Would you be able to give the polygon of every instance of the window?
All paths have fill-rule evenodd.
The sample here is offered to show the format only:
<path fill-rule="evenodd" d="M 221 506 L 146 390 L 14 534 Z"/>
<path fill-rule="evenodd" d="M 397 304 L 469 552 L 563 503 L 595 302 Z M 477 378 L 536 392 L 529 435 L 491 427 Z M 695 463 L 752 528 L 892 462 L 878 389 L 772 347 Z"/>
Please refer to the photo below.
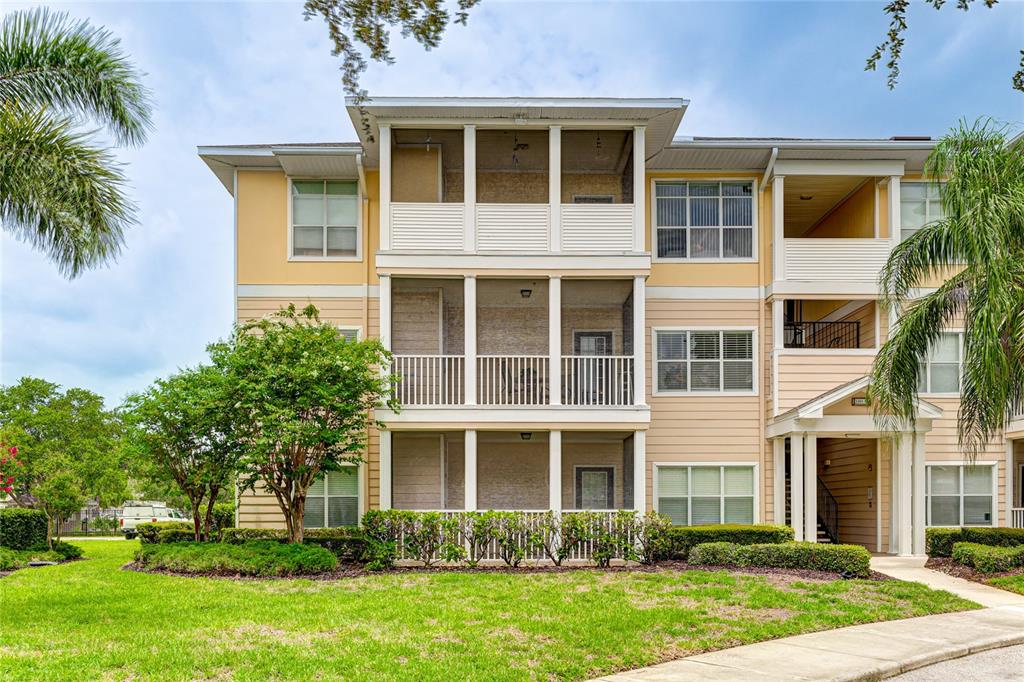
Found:
<path fill-rule="evenodd" d="M 655 494 L 657 503 L 657 511 L 668 516 L 674 525 L 703 525 L 723 523 L 754 524 L 754 467 L 738 465 L 706 466 L 658 466 L 656 468 L 657 481 Z"/>
<path fill-rule="evenodd" d="M 657 257 L 668 259 L 688 259 L 753 258 L 753 201 L 752 182 L 697 182 L 667 181 L 655 183 L 655 201 Z"/>
<path fill-rule="evenodd" d="M 575 468 L 575 501 L 577 509 L 590 509 L 605 510 L 614 508 L 614 467 L 598 467 L 580 466 Z"/>
<path fill-rule="evenodd" d="M 311 485 L 308 491 L 304 513 L 304 528 L 315 528 L 357 525 L 359 520 L 358 477 L 358 467 L 349 466 L 337 471 L 326 472 Z"/>
<path fill-rule="evenodd" d="M 358 228 L 358 200 L 357 183 L 353 181 L 314 181 L 296 180 L 291 183 L 292 198 L 292 257 L 305 258 L 351 258 L 357 256 Z"/>
<path fill-rule="evenodd" d="M 347 327 L 343 326 L 338 328 L 338 330 L 341 335 L 346 341 L 353 342 L 358 341 L 359 339 L 361 328 L 357 327 Z"/>
<path fill-rule="evenodd" d="M 990 465 L 935 464 L 927 466 L 927 526 L 992 526 L 994 517 L 993 510 L 993 487 L 994 467 Z"/>
<path fill-rule="evenodd" d="M 962 348 L 962 333 L 956 332 L 946 332 L 941 334 L 939 340 L 930 351 L 926 360 L 921 366 L 919 377 L 918 392 L 925 394 L 955 394 L 959 392 L 960 383 Z"/>
<path fill-rule="evenodd" d="M 941 185 L 937 183 L 913 182 L 906 182 L 901 185 L 900 192 L 901 214 L 901 239 L 906 239 L 919 229 L 929 223 L 944 217 L 943 209 L 940 200 L 940 191 Z"/>
<path fill-rule="evenodd" d="M 753 332 L 748 330 L 730 331 L 660 330 L 655 332 L 656 361 L 655 366 L 656 391 L 665 393 L 680 392 L 706 392 L 753 391 L 754 370 L 753 349 Z"/>

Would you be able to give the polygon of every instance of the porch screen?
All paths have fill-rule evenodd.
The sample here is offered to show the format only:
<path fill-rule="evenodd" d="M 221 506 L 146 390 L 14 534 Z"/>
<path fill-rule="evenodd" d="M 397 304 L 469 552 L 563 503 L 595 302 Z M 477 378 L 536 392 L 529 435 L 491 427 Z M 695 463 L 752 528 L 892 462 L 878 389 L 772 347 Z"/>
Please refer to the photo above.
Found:
<path fill-rule="evenodd" d="M 657 467 L 657 491 L 658 511 L 671 519 L 674 525 L 704 525 L 722 523 L 750 524 L 754 522 L 754 468 L 750 466 L 725 465 L 721 466 L 672 466 Z"/>
<path fill-rule="evenodd" d="M 949 465 L 927 465 L 927 509 L 929 526 L 993 526 L 993 485 L 994 467 L 990 465 L 981 465 L 971 466 L 953 464 Z"/>
<path fill-rule="evenodd" d="M 358 487 L 357 467 L 347 467 L 343 470 L 328 472 L 316 480 L 309 489 L 304 512 L 304 528 L 315 528 L 357 525 L 359 520 Z"/>

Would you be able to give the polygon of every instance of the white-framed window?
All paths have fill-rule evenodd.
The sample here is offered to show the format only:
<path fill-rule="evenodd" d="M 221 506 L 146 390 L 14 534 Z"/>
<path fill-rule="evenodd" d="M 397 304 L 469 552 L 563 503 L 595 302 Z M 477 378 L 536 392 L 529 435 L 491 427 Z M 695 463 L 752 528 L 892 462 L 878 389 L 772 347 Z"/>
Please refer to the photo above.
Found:
<path fill-rule="evenodd" d="M 756 478 L 754 465 L 674 465 L 660 464 L 655 467 L 655 499 L 657 511 L 669 517 L 674 525 L 703 525 L 723 523 L 750 524 L 755 522 L 755 494 Z"/>
<path fill-rule="evenodd" d="M 993 526 L 996 516 L 995 507 L 994 484 L 996 472 L 994 464 L 978 464 L 974 465 L 937 463 L 926 465 L 927 475 L 926 490 L 927 526 Z"/>
<path fill-rule="evenodd" d="M 353 326 L 339 326 L 338 330 L 345 340 L 350 342 L 359 341 L 361 337 L 361 327 Z"/>
<path fill-rule="evenodd" d="M 654 365 L 654 388 L 656 394 L 691 393 L 753 393 L 755 389 L 754 331 L 749 329 L 724 330 L 672 329 L 655 329 L 654 334 L 655 360 Z"/>
<path fill-rule="evenodd" d="M 310 487 L 307 494 L 303 523 L 305 528 L 320 528 L 359 525 L 359 469 L 355 465 L 342 467 L 340 470 L 323 473 Z"/>
<path fill-rule="evenodd" d="M 749 181 L 689 181 L 665 180 L 654 182 L 655 247 L 656 258 L 668 260 L 754 259 L 754 217 L 755 213 L 753 183 Z"/>
<path fill-rule="evenodd" d="M 291 192 L 290 257 L 294 259 L 353 259 L 359 256 L 359 232 L 358 225 L 359 207 L 358 186 L 356 181 L 338 180 L 291 180 Z"/>
<path fill-rule="evenodd" d="M 935 345 L 931 348 L 925 361 L 921 365 L 919 375 L 918 392 L 922 394 L 958 394 L 960 389 L 961 366 L 963 350 L 963 332 L 943 332 Z"/>
<path fill-rule="evenodd" d="M 938 219 L 943 218 L 944 214 L 940 199 L 941 184 L 933 182 L 902 182 L 900 188 L 901 240 L 906 239 L 923 226 Z"/>

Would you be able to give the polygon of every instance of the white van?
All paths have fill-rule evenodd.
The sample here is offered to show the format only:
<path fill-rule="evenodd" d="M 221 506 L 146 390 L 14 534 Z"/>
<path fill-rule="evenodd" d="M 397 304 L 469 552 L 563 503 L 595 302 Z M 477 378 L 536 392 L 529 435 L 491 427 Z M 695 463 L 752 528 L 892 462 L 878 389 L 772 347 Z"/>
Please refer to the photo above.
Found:
<path fill-rule="evenodd" d="M 191 517 L 178 510 L 169 508 L 164 503 L 154 502 L 127 505 L 123 508 L 120 523 L 121 530 L 127 539 L 131 539 L 137 536 L 136 525 L 143 523 L 169 521 L 191 521 Z"/>

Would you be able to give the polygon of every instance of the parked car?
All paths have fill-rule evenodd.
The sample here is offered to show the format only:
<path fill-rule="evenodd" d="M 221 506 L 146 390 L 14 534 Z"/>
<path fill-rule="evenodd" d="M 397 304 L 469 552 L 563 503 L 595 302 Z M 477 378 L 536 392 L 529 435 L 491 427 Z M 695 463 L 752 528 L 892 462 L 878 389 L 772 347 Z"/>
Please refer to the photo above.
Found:
<path fill-rule="evenodd" d="M 141 523 L 169 521 L 191 521 L 191 517 L 176 509 L 170 508 L 161 503 L 124 506 L 120 520 L 121 530 L 127 539 L 134 539 L 137 535 L 136 527 Z"/>

